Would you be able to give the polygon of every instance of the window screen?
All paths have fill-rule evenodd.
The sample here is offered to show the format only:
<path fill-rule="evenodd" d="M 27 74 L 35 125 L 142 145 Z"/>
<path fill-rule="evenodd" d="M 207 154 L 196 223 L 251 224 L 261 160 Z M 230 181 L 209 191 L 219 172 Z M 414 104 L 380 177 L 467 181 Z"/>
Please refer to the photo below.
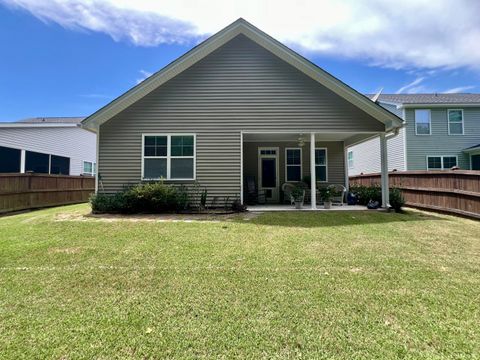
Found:
<path fill-rule="evenodd" d="M 327 156 L 326 149 L 315 149 L 315 167 L 316 181 L 321 181 L 326 182 L 327 180 Z"/>
<path fill-rule="evenodd" d="M 0 173 L 20 173 L 21 151 L 22 150 L 5 147 L 0 146 Z"/>
<path fill-rule="evenodd" d="M 286 149 L 286 181 L 301 181 L 301 149 L 296 148 L 294 149 Z"/>
<path fill-rule="evenodd" d="M 427 135 L 431 134 L 431 125 L 430 110 L 418 109 L 415 110 L 415 114 L 416 134 L 419 135 Z"/>
<path fill-rule="evenodd" d="M 31 171 L 37 173 L 49 173 L 49 154 L 37 153 L 39 152 L 26 151 L 25 164 L 25 171 L 27 172 Z"/>
<path fill-rule="evenodd" d="M 428 157 L 428 169 L 431 170 L 438 169 L 442 169 L 442 160 L 440 156 L 438 157 Z"/>
<path fill-rule="evenodd" d="M 53 174 L 70 175 L 70 158 L 61 156 L 51 155 L 51 160 L 50 173 Z"/>

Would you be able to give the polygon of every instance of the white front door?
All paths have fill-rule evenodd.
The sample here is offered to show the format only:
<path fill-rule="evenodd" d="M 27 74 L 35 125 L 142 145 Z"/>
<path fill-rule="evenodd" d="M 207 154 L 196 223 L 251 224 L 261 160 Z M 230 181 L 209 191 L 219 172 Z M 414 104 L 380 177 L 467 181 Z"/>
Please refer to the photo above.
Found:
<path fill-rule="evenodd" d="M 259 182 L 258 186 L 259 190 L 264 190 L 265 194 L 266 202 L 275 203 L 279 201 L 279 147 L 258 147 L 258 170 Z"/>

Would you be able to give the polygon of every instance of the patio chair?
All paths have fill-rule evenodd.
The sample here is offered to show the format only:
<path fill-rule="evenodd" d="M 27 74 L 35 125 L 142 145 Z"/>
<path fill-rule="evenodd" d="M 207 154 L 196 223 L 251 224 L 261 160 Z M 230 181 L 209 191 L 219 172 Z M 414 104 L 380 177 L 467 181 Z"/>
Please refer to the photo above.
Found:
<path fill-rule="evenodd" d="M 283 198 L 284 202 L 292 204 L 294 204 L 294 200 L 291 194 L 293 189 L 295 188 L 295 185 L 291 183 L 285 183 L 281 186 L 281 190 L 283 191 Z"/>
<path fill-rule="evenodd" d="M 264 190 L 258 190 L 256 182 L 254 176 L 245 176 L 245 195 L 246 203 L 250 205 L 259 204 L 265 204 L 266 201 L 265 192 Z"/>

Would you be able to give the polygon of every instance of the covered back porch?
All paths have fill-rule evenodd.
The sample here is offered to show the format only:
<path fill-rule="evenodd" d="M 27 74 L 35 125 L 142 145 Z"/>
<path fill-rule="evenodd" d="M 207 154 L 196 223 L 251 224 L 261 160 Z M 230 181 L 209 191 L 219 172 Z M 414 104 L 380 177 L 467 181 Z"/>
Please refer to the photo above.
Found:
<path fill-rule="evenodd" d="M 347 148 L 353 144 L 377 136 L 381 137 L 382 169 L 387 166 L 385 133 L 319 132 L 299 132 L 242 132 L 242 203 L 247 204 L 252 209 L 258 208 L 267 211 L 279 211 L 293 208 L 292 203 L 291 189 L 296 186 L 302 186 L 305 190 L 305 196 L 303 209 L 313 209 L 322 208 L 321 188 L 333 185 L 339 194 L 335 197 L 332 209 L 338 209 L 342 205 L 346 205 L 346 198 L 348 191 L 348 159 Z M 388 207 L 388 175 L 385 170 L 382 179 L 382 207 Z"/>

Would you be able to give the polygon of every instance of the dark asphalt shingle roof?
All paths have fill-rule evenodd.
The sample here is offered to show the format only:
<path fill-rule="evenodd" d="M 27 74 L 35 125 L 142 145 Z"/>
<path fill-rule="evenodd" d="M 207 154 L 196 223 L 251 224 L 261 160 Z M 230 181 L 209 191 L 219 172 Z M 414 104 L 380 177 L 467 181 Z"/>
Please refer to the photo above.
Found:
<path fill-rule="evenodd" d="M 78 124 L 85 118 L 83 117 L 37 117 L 33 118 L 29 118 L 16 121 L 19 123 L 29 123 L 33 124 L 40 123 L 63 123 L 61 124 L 67 123 Z"/>
<path fill-rule="evenodd" d="M 480 144 L 478 144 L 464 149 L 465 150 L 473 149 L 478 148 L 480 148 Z"/>
<path fill-rule="evenodd" d="M 378 100 L 383 101 L 402 104 L 471 104 L 480 104 L 480 93 L 464 93 L 444 94 L 440 93 L 436 94 L 435 93 L 431 94 L 381 94 Z M 372 94 L 366 94 L 371 99 L 374 95 Z"/>

